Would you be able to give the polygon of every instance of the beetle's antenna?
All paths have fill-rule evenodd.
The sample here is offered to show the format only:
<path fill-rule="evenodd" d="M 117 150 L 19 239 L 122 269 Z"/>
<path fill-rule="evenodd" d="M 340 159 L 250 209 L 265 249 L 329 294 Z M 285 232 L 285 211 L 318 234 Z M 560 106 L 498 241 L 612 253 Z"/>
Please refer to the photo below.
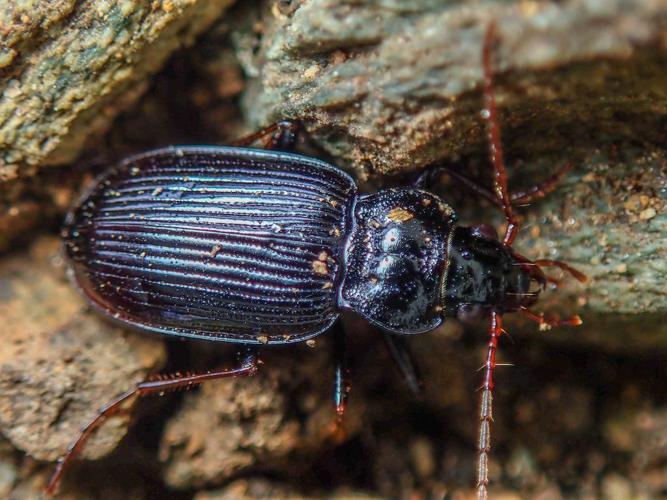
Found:
<path fill-rule="evenodd" d="M 588 283 L 588 277 L 584 274 L 571 266 L 561 261 L 551 260 L 540 259 L 533 261 L 533 264 L 542 267 L 552 266 L 556 267 L 568 273 L 581 283 Z"/>

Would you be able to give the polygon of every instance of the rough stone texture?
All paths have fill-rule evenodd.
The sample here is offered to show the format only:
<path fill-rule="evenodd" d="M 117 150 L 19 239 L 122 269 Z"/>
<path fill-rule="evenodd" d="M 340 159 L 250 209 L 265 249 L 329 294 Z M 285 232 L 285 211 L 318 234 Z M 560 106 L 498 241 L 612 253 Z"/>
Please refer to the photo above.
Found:
<path fill-rule="evenodd" d="M 11 7 L 0 12 L 4 40 L 0 61 L 4 77 L 0 86 L 0 178 L 11 178 L 26 165 L 50 165 L 66 163 L 75 159 L 88 136 L 108 128 L 113 117 L 133 103 L 146 87 L 147 77 L 156 72 L 175 49 L 189 43 L 221 14 L 231 1 L 166 0 L 153 2 L 117 1 L 64 1 L 44 3 L 26 0 L 12 3 Z"/>
<path fill-rule="evenodd" d="M 41 466 L 32 458 L 16 451 L 7 440 L 0 439 L 0 494 L 3 499 L 12 500 L 41 500 L 45 498 L 43 490 L 52 468 Z M 112 500 L 139 500 L 159 496 L 160 488 L 140 476 L 125 476 L 123 481 L 116 480 L 100 482 L 98 478 L 93 475 L 76 474 L 76 470 L 72 470 L 72 475 L 76 476 L 76 480 L 66 482 L 65 486 L 61 488 L 56 498 L 60 500 L 93 500 L 102 498 Z M 103 475 L 108 478 L 116 477 L 113 470 L 109 470 L 110 466 L 107 462 Z"/>
<path fill-rule="evenodd" d="M 125 334 L 88 310 L 86 303 L 64 277 L 59 241 L 55 238 L 42 238 L 36 242 L 24 256 L 5 259 L 0 266 L 0 317 L 4 323 L 0 349 L 0 431 L 17 448 L 37 459 L 53 461 L 62 454 L 81 426 L 95 415 L 97 408 L 145 377 L 147 372 L 156 370 L 164 363 L 165 352 L 160 338 Z M 95 435 L 85 450 L 85 456 L 92 458 L 103 456 L 113 449 L 126 432 L 127 418 L 110 419 L 102 432 Z"/>
<path fill-rule="evenodd" d="M 591 280 L 586 287 L 571 279 L 565 281 L 568 293 L 577 294 L 579 306 L 586 305 L 586 309 L 607 313 L 667 313 L 667 295 L 664 290 L 667 279 L 667 156 L 663 147 L 639 147 L 629 143 L 619 143 L 616 147 L 593 151 L 577 162 L 577 172 L 567 177 L 559 188 L 561 192 L 526 211 L 525 228 L 520 243 L 526 254 L 534 258 L 559 259 L 570 263 L 587 274 Z"/>
<path fill-rule="evenodd" d="M 79 180 L 76 175 L 57 169 L 48 172 L 35 175 L 29 181 L 23 182 L 18 180 L 6 182 L 0 181 L 0 253 L 33 240 L 35 228 L 46 229 L 50 226 L 56 228 L 61 224 L 64 212 L 69 208 L 79 185 Z"/>
<path fill-rule="evenodd" d="M 657 498 L 665 494 L 664 397 L 661 393 L 664 383 L 660 375 L 665 355 L 603 355 L 598 349 L 586 350 L 561 344 L 549 346 L 536 331 L 531 338 L 502 339 L 498 362 L 513 365 L 498 368 L 494 401 L 493 448 L 490 466 L 493 497 L 525 498 L 637 498 Z M 378 394 L 378 399 L 367 400 L 366 421 L 374 438 L 371 463 L 374 490 L 386 497 L 451 493 L 474 499 L 469 487 L 473 480 L 474 453 L 469 443 L 475 443 L 477 398 L 480 375 L 475 369 L 482 362 L 483 324 L 462 334 L 460 329 L 442 330 L 410 340 L 425 375 L 426 393 L 422 400 L 412 400 L 394 374 L 386 373 L 375 381 L 361 377 L 360 385 L 367 396 Z M 378 367 L 388 366 L 381 356 L 369 356 L 367 365 Z M 622 497 L 608 490 L 627 488 L 630 493 Z"/>
<path fill-rule="evenodd" d="M 620 483 L 633 494 L 637 495 L 633 490 L 648 497 L 655 491 L 667 491 L 667 412 L 664 407 L 657 410 L 644 410 L 620 412 L 613 418 L 608 420 L 604 429 L 605 437 L 613 444 L 615 448 L 629 454 L 636 472 L 634 479 L 641 477 L 641 481 L 631 482 L 619 475 L 615 475 L 610 485 L 604 484 L 604 488 L 618 488 Z"/>
<path fill-rule="evenodd" d="M 667 6 L 659 0 L 635 0 L 544 2 L 441 3 L 432 1 L 342 2 L 335 0 L 291 1 L 291 9 L 265 6 L 243 14 L 249 26 L 237 36 L 238 55 L 251 79 L 244 106 L 252 122 L 261 125 L 286 116 L 305 120 L 312 135 L 332 156 L 356 169 L 360 176 L 416 169 L 439 159 L 452 158 L 478 148 L 482 137 L 479 124 L 480 96 L 476 90 L 482 81 L 481 40 L 492 19 L 498 28 L 494 58 L 499 74 L 499 102 L 514 123 L 555 123 L 606 116 L 622 111 L 647 118 L 665 117 L 667 88 L 664 51 L 667 46 Z M 531 151 L 563 147 L 572 136 L 540 137 L 526 129 L 519 140 L 529 142 Z M 633 123 L 634 135 L 638 125 L 647 132 L 651 126 Z M 259 22 L 251 16 L 263 13 Z"/>
<path fill-rule="evenodd" d="M 271 470 L 304 469 L 297 461 L 286 461 L 287 456 L 296 451 L 306 464 L 308 453 L 326 446 L 333 446 L 345 434 L 354 434 L 359 431 L 361 406 L 352 407 L 346 419 L 344 430 L 337 430 L 334 424 L 335 413 L 330 398 L 332 383 L 332 370 L 329 343 L 326 338 L 319 341 L 319 346 L 314 349 L 305 347 L 264 353 L 262 359 L 264 364 L 256 377 L 236 379 L 203 386 L 200 392 L 187 395 L 183 406 L 167 424 L 161 441 L 160 458 L 166 463 L 165 480 L 170 486 L 181 489 L 221 484 L 242 472 L 264 466 Z"/>
<path fill-rule="evenodd" d="M 480 37 L 491 15 L 498 24 L 497 66 L 503 70 L 498 82 L 498 96 L 503 114 L 503 130 L 508 162 L 523 185 L 544 177 L 567 159 L 578 165 L 578 180 L 594 169 L 610 179 L 603 187 L 610 200 L 639 203 L 633 221 L 621 213 L 612 214 L 606 206 L 590 204 L 588 198 L 561 188 L 532 214 L 533 229 L 547 219 L 546 239 L 536 241 L 537 251 L 527 250 L 529 257 L 559 255 L 581 265 L 594 278 L 587 287 L 569 288 L 597 312 L 665 312 L 665 297 L 659 284 L 666 280 L 659 248 L 664 246 L 664 192 L 664 163 L 658 145 L 667 133 L 667 78 L 664 45 L 665 14 L 661 3 L 648 1 L 592 3 L 573 1 L 558 5 L 546 3 L 470 7 L 429 2 L 331 5 L 320 0 L 294 3 L 289 9 L 259 3 L 240 10 L 238 28 L 234 32 L 239 58 L 252 79 L 245 98 L 247 113 L 256 123 L 290 115 L 305 119 L 315 141 L 329 151 L 340 165 L 355 168 L 360 175 L 416 168 L 436 158 L 450 159 L 464 154 L 461 168 L 470 169 L 467 154 L 482 155 L 486 145 L 477 116 L 482 103 L 477 89 L 481 72 L 479 64 Z M 172 99 L 167 110 L 145 105 L 144 114 L 160 118 L 141 122 L 128 133 L 156 129 L 154 142 L 133 140 L 135 148 L 116 146 L 116 153 L 174 142 L 215 141 L 229 131 L 227 107 L 215 106 L 215 96 L 238 92 L 242 84 L 229 61 L 226 47 L 224 38 L 206 37 L 209 46 L 198 52 L 200 75 L 218 80 L 217 88 L 192 83 L 184 89 L 177 78 L 164 82 L 182 90 L 184 105 Z M 17 185 L 3 194 L 14 200 L 0 217 L 0 250 L 20 240 L 37 221 L 55 220 L 73 196 L 76 178 L 62 172 Z M 610 225 L 616 229 L 608 236 L 622 243 L 582 247 L 586 227 L 595 241 L 594 232 Z M 636 155 L 614 159 L 612 149 L 620 141 L 642 141 L 648 151 L 642 152 L 631 142 Z M 573 212 L 582 231 L 553 219 L 551 210 Z M 634 256 L 635 242 L 655 249 L 647 266 L 640 265 L 645 256 Z M 644 169 L 642 181 L 626 187 L 621 181 L 638 166 Z M 476 200 L 470 198 L 453 206 L 462 212 Z M 189 133 L 164 133 L 162 129 L 180 126 Z M 594 260 L 592 250 L 604 249 L 604 258 Z M 188 134 L 198 127 L 208 133 Z"/>
<path fill-rule="evenodd" d="M 481 39 L 491 19 L 497 24 L 497 41 L 494 52 L 504 143 L 513 183 L 527 185 L 544 178 L 566 160 L 577 166 L 576 173 L 545 203 L 532 208 L 525 226 L 533 226 L 529 237 L 525 231 L 517 244 L 531 257 L 560 258 L 581 267 L 592 278 L 586 287 L 568 285 L 566 294 L 579 296 L 585 311 L 631 313 L 667 311 L 665 251 L 667 164 L 663 153 L 667 129 L 667 4 L 651 0 L 598 2 L 582 1 L 465 5 L 430 2 L 346 2 L 315 0 L 292 3 L 291 9 L 267 8 L 247 13 L 248 26 L 235 35 L 239 57 L 251 79 L 245 95 L 245 110 L 251 121 L 260 125 L 287 116 L 304 120 L 312 138 L 342 166 L 355 169 L 360 178 L 409 171 L 437 161 L 457 160 L 460 169 L 471 171 L 472 157 L 483 157 L 486 144 L 480 120 Z M 463 213 L 479 200 L 470 196 L 453 203 Z M 480 182 L 488 184 L 490 167 L 478 168 Z M 461 187 L 440 191 L 447 200 Z M 261 11 L 261 22 L 252 19 Z"/>

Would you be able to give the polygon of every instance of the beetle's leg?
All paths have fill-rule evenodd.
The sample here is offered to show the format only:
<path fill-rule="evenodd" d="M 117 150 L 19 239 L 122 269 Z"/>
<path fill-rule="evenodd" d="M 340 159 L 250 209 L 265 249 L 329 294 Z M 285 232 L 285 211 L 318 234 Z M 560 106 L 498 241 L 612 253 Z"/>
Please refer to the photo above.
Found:
<path fill-rule="evenodd" d="M 486 188 L 475 181 L 452 166 L 437 166 L 425 170 L 418 178 L 415 183 L 415 187 L 422 188 L 426 188 L 433 183 L 434 178 L 445 173 L 462 183 L 474 192 L 502 210 L 502 203 L 499 198 Z M 510 200 L 512 205 L 525 204 L 544 197 L 555 189 L 558 183 L 565 174 L 572 169 L 572 164 L 564 163 L 554 174 L 544 181 L 529 187 L 522 191 L 510 193 Z"/>
<path fill-rule="evenodd" d="M 489 329 L 490 340 L 489 338 L 487 355 L 484 367 L 485 369 L 484 380 L 481 389 L 479 424 L 478 457 L 478 479 L 477 483 L 478 495 L 478 500 L 485 500 L 487 496 L 488 474 L 488 464 L 489 454 L 491 447 L 491 438 L 490 429 L 493 418 L 492 407 L 493 391 L 494 385 L 493 376 L 496 363 L 495 357 L 499 338 L 502 333 L 502 315 L 494 311 L 491 315 Z"/>
<path fill-rule="evenodd" d="M 337 425 L 341 424 L 347 406 L 347 402 L 350 389 L 348 360 L 347 354 L 345 333 L 339 321 L 334 328 L 334 347 L 333 351 L 334 361 L 334 388 L 333 395 Z"/>
<path fill-rule="evenodd" d="M 421 172 L 419 174 L 413 182 L 413 187 L 420 189 L 430 190 L 433 184 L 435 184 L 438 177 L 445 173 L 449 173 L 450 168 L 442 165 L 429 165 Z"/>
<path fill-rule="evenodd" d="M 584 274 L 566 263 L 561 261 L 544 259 L 540 259 L 533 261 L 534 265 L 546 267 L 551 266 L 557 267 L 562 270 L 568 273 L 581 283 L 588 283 L 588 277 Z"/>
<path fill-rule="evenodd" d="M 402 374 L 406 384 L 410 390 L 414 395 L 419 396 L 423 393 L 423 382 L 421 374 L 405 341 L 402 337 L 385 332 L 383 332 L 383 337 L 391 355 Z"/>
<path fill-rule="evenodd" d="M 139 383 L 132 389 L 124 393 L 109 403 L 99 409 L 96 416 L 80 430 L 78 437 L 72 442 L 63 456 L 59 460 L 55 470 L 49 481 L 45 492 L 48 496 L 54 494 L 65 471 L 73 459 L 79 454 L 94 431 L 108 418 L 122 411 L 124 403 L 134 398 L 156 393 L 159 394 L 181 388 L 188 388 L 202 383 L 206 381 L 229 377 L 250 376 L 256 373 L 259 363 L 256 351 L 249 351 L 242 356 L 238 367 L 231 369 L 227 369 L 198 374 L 185 373 L 181 374 L 160 375 Z"/>
<path fill-rule="evenodd" d="M 545 315 L 545 313 L 536 313 L 525 307 L 521 307 L 520 311 L 524 316 L 540 325 L 540 330 L 547 330 L 553 327 L 560 326 L 578 326 L 583 323 L 579 315 L 574 315 L 566 319 L 562 319 L 555 314 Z"/>
<path fill-rule="evenodd" d="M 416 188 L 427 189 L 434 183 L 435 178 L 443 174 L 447 174 L 464 184 L 474 192 L 481 196 L 494 205 L 502 209 L 502 202 L 491 191 L 477 183 L 477 182 L 459 171 L 454 166 L 439 165 L 433 167 L 427 168 L 417 179 L 414 184 Z"/>
<path fill-rule="evenodd" d="M 529 203 L 533 201 L 544 197 L 555 189 L 562 177 L 572 169 L 573 165 L 569 162 L 560 166 L 554 174 L 545 180 L 539 183 L 529 187 L 523 191 L 511 193 L 510 197 L 512 204 L 516 205 Z"/>
<path fill-rule="evenodd" d="M 299 129 L 299 125 L 297 122 L 284 120 L 273 124 L 266 128 L 244 137 L 232 142 L 230 145 L 242 147 L 250 145 L 261 140 L 262 148 L 267 149 L 285 151 L 292 151 L 295 146 Z"/>
<path fill-rule="evenodd" d="M 507 226 L 503 242 L 506 246 L 511 246 L 518 232 L 518 222 L 514 214 L 508 186 L 508 179 L 504 161 L 500 129 L 493 82 L 493 69 L 491 61 L 491 54 L 493 42 L 495 35 L 495 23 L 490 23 L 484 37 L 482 53 L 482 63 L 484 76 L 483 81 L 484 85 L 483 92 L 484 109 L 482 111 L 482 117 L 486 122 L 486 127 L 490 158 L 494 171 L 494 190 L 501 203 L 507 222 Z"/>

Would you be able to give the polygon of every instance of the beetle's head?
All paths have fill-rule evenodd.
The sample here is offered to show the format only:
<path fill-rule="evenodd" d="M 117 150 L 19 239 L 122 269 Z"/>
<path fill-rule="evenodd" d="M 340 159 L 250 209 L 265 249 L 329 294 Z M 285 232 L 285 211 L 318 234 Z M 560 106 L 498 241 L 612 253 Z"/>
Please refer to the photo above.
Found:
<path fill-rule="evenodd" d="M 448 315 L 456 316 L 464 320 L 479 316 L 490 310 L 501 312 L 509 312 L 533 305 L 537 300 L 546 283 L 544 276 L 538 267 L 516 255 L 511 249 L 501 243 L 494 228 L 488 224 L 469 227 L 457 227 L 452 237 L 448 253 L 449 263 L 445 284 L 443 301 Z"/>

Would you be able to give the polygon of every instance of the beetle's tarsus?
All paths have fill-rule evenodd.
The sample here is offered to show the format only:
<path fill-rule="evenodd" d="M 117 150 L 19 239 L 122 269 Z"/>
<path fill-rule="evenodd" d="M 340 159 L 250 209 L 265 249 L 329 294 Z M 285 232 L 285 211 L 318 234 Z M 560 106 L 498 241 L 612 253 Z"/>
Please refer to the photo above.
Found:
<path fill-rule="evenodd" d="M 347 345 L 345 335 L 339 320 L 333 328 L 334 340 L 334 347 L 333 351 L 334 363 L 334 384 L 333 399 L 337 425 L 342 423 L 346 409 L 350 389 L 349 372 L 347 352 Z"/>

